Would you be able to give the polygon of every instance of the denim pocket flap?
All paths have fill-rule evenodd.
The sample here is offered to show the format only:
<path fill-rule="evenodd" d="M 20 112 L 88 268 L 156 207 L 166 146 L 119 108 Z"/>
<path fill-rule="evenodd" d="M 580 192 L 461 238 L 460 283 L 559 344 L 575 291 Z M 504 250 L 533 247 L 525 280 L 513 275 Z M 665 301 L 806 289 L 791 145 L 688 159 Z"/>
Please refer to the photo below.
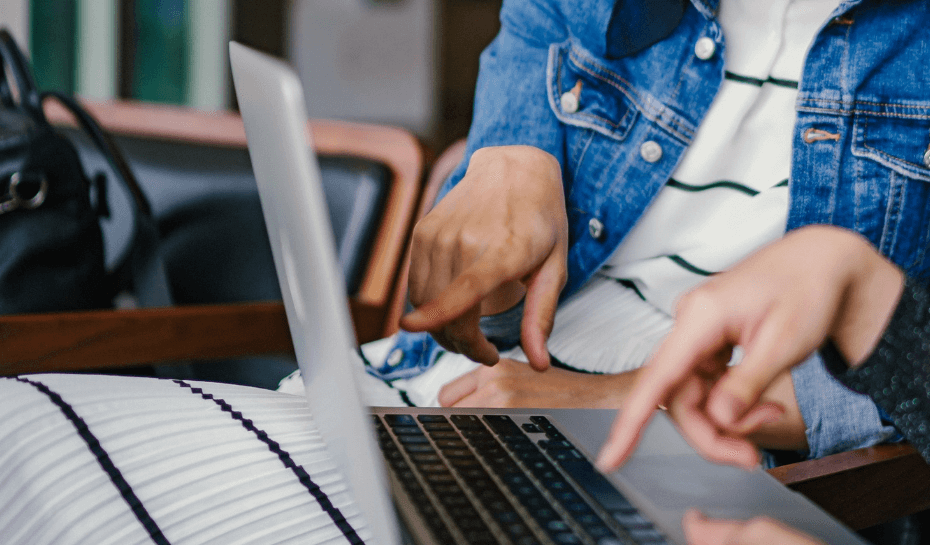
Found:
<path fill-rule="evenodd" d="M 853 155 L 870 159 L 902 175 L 930 183 L 930 107 L 918 110 L 914 109 L 904 113 L 893 110 L 856 114 L 854 126 Z"/>
<path fill-rule="evenodd" d="M 549 103 L 558 119 L 565 124 L 591 129 L 617 140 L 624 140 L 635 122 L 638 112 L 633 101 L 635 94 L 632 87 L 619 75 L 587 53 L 569 43 L 553 44 L 550 48 L 547 72 Z"/>

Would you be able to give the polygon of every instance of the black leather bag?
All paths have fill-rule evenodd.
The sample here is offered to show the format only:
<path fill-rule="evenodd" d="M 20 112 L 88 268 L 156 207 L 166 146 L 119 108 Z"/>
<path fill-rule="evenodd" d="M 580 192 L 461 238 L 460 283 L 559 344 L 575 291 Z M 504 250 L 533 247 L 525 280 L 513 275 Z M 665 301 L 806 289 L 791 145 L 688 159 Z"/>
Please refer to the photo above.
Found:
<path fill-rule="evenodd" d="M 144 276 L 157 244 L 157 233 L 148 202 L 118 149 L 94 120 L 70 97 L 52 92 L 41 93 L 37 90 L 27 61 L 8 32 L 0 29 L 0 57 L 3 69 L 0 73 L 0 314 L 8 314 L 102 308 L 110 307 L 117 291 L 131 290 L 139 275 Z M 112 269 L 106 271 L 100 219 L 107 214 L 106 181 L 102 174 L 88 179 L 74 144 L 47 122 L 42 106 L 44 100 L 57 100 L 71 112 L 94 145 L 103 155 L 130 196 L 133 217 L 131 243 Z"/>

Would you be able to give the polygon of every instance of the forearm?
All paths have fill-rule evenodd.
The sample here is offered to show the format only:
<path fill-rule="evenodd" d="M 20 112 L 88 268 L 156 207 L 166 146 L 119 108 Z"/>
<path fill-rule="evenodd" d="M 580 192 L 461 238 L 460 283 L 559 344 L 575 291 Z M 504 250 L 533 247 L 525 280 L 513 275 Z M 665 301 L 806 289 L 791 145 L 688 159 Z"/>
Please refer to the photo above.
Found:
<path fill-rule="evenodd" d="M 926 286 L 907 278 L 903 292 L 885 331 L 877 343 L 875 350 L 860 364 L 851 369 L 847 368 L 843 356 L 829 348 L 822 351 L 828 368 L 841 382 L 858 392 L 869 395 L 890 417 L 896 426 L 919 451 L 926 460 L 930 461 L 930 382 L 930 291 Z"/>

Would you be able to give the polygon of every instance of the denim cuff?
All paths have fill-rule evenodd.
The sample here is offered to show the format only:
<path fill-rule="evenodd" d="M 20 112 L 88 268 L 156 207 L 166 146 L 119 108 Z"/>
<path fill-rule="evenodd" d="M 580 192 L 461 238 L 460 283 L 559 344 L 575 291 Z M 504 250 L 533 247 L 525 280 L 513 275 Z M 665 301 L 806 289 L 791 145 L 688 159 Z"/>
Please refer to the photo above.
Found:
<path fill-rule="evenodd" d="M 518 304 L 506 311 L 494 315 L 484 316 L 480 319 L 480 328 L 489 341 L 496 346 L 499 351 L 504 351 L 516 347 L 520 342 L 521 326 L 524 309 L 524 300 L 521 300 Z"/>
<path fill-rule="evenodd" d="M 396 335 L 394 344 L 383 361 L 370 361 L 360 352 L 368 374 L 389 382 L 395 380 L 412 378 L 421 374 L 434 365 L 440 356 L 446 352 L 427 332 L 415 333 L 401 331 Z"/>
<path fill-rule="evenodd" d="M 868 396 L 854 392 L 837 381 L 827 370 L 819 353 L 815 353 L 800 365 L 793 368 L 791 372 L 797 401 L 805 423 L 809 458 L 818 458 L 839 452 L 870 446 L 897 438 L 899 434 L 895 428 L 883 422 L 878 409 Z"/>
<path fill-rule="evenodd" d="M 370 361 L 362 355 L 366 371 L 371 375 L 386 381 L 409 379 L 421 374 L 433 366 L 445 351 L 427 332 L 414 333 L 401 331 L 396 335 L 394 344 L 383 361 Z M 508 350 L 520 344 L 520 327 L 524 306 L 522 301 L 514 307 L 502 313 L 481 318 L 481 328 L 486 337 L 501 351 Z"/>

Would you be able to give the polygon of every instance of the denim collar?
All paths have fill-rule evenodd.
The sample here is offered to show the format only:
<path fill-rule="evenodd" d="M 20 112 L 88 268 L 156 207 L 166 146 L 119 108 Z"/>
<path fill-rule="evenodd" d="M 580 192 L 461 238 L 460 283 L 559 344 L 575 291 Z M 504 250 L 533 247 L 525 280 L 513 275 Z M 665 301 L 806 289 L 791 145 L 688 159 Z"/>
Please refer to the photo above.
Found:
<path fill-rule="evenodd" d="M 687 7 L 688 0 L 616 0 L 611 12 L 606 35 L 606 57 L 611 58 L 621 58 L 635 54 L 668 37 L 679 25 Z"/>

